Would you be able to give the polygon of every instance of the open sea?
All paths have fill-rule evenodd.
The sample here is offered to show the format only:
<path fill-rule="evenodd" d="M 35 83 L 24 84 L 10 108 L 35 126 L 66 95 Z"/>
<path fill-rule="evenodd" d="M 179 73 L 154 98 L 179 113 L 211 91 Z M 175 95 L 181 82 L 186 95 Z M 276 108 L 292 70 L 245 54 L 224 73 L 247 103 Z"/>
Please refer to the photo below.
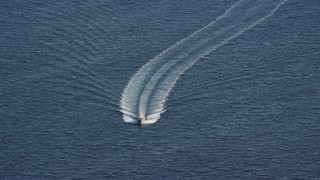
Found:
<path fill-rule="evenodd" d="M 0 6 L 0 179 L 202 179 L 320 179 L 320 0 L 315 0 L 207 0 L 150 0 L 93 0 L 89 1 L 73 0 L 2 0 Z M 159 110 L 155 124 L 141 126 L 123 122 L 129 120 L 139 120 Z M 157 64 L 146 65 L 153 59 Z"/>

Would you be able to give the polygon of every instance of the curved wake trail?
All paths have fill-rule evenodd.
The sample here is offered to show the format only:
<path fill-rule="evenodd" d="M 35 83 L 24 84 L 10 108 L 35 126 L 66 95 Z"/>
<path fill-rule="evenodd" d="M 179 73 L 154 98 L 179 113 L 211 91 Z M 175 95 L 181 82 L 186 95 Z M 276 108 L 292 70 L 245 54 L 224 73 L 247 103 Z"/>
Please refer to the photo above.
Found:
<path fill-rule="evenodd" d="M 125 122 L 147 124 L 154 123 L 160 118 L 160 114 L 165 111 L 165 103 L 170 92 L 179 78 L 185 71 L 191 67 L 200 59 L 244 32 L 250 29 L 267 18 L 273 15 L 276 10 L 288 0 L 240 0 L 232 6 L 221 16 L 206 26 L 168 48 L 152 59 L 139 69 L 131 78 L 124 90 L 120 102 L 120 110 L 123 114 L 123 119 Z"/>

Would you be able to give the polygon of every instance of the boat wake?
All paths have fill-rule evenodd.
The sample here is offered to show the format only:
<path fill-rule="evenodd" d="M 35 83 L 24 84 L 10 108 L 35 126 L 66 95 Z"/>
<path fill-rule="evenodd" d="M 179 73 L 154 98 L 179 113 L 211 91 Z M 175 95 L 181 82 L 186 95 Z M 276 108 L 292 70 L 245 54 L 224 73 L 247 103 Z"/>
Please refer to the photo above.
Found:
<path fill-rule="evenodd" d="M 262 21 L 274 14 L 280 6 L 284 4 L 287 0 L 240 0 L 228 9 L 225 13 L 209 24 L 183 39 L 178 42 L 159 54 L 148 62 L 137 71 L 131 78 L 124 90 L 120 102 L 120 110 L 123 114 L 123 121 L 130 123 L 150 124 L 156 122 L 160 117 L 161 113 L 165 112 L 165 104 L 170 92 L 179 78 L 184 72 L 195 64 L 200 59 L 244 32 L 250 29 Z"/>

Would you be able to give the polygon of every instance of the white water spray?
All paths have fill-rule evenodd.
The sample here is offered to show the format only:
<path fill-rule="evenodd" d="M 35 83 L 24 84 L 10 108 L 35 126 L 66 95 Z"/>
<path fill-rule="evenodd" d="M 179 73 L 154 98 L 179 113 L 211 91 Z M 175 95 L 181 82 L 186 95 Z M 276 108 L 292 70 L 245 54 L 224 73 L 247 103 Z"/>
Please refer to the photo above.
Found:
<path fill-rule="evenodd" d="M 195 64 L 200 59 L 244 32 L 250 29 L 273 14 L 281 6 L 288 0 L 240 0 L 232 6 L 221 16 L 206 26 L 178 42 L 156 56 L 139 69 L 131 78 L 124 90 L 120 102 L 120 106 L 124 121 L 130 123 L 135 123 L 148 124 L 156 122 L 160 117 L 161 113 L 165 112 L 165 104 L 170 92 L 179 78 L 184 72 Z"/>

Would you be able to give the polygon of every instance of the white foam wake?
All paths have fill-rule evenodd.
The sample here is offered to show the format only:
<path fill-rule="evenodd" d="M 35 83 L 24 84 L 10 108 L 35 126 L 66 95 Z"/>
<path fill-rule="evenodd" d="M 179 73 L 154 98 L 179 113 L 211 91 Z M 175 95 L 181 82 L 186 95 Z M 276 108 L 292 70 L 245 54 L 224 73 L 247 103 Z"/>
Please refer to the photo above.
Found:
<path fill-rule="evenodd" d="M 211 23 L 178 42 L 156 56 L 139 69 L 131 78 L 124 90 L 120 102 L 120 107 L 123 114 L 123 118 L 125 122 L 147 124 L 154 123 L 160 118 L 160 114 L 165 111 L 165 103 L 170 92 L 181 75 L 195 63 L 200 59 L 239 35 L 248 30 L 272 15 L 281 6 L 288 0 L 240 0 L 228 9 L 223 15 L 219 17 Z"/>

